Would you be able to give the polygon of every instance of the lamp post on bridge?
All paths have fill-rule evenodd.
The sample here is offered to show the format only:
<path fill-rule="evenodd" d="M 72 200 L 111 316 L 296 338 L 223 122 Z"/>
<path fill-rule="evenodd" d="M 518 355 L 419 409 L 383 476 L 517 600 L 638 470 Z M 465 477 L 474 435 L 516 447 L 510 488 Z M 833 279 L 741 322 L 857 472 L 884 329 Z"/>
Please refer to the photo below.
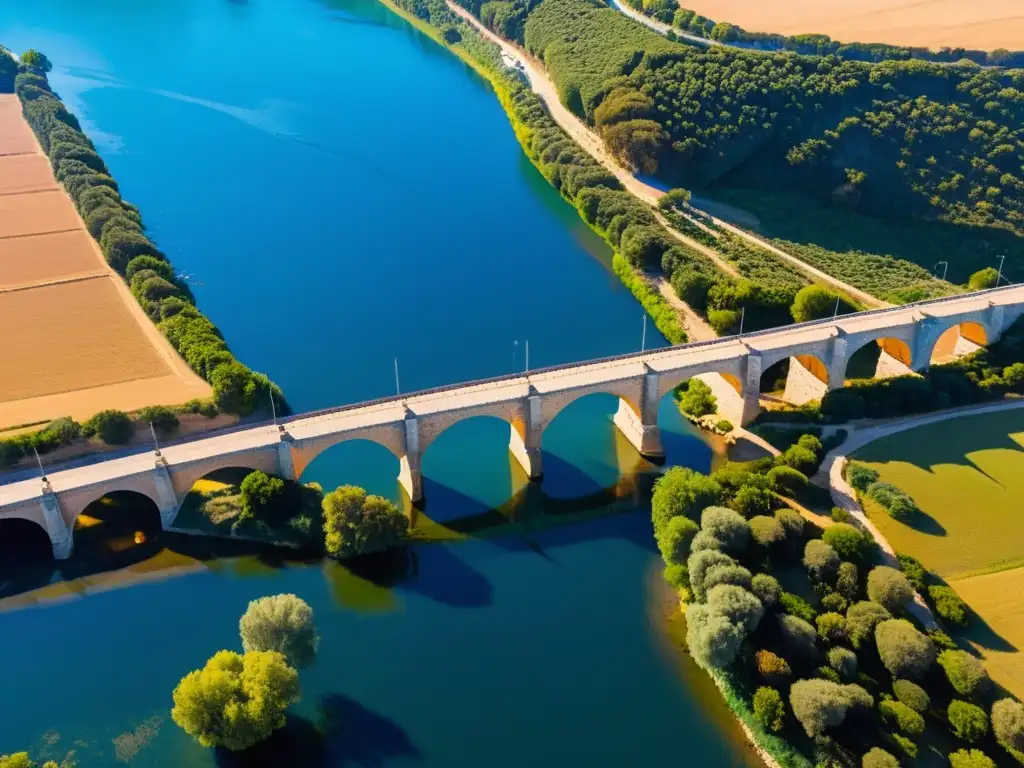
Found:
<path fill-rule="evenodd" d="M 155 451 L 155 456 L 158 461 L 160 461 L 163 459 L 161 451 L 158 442 L 153 422 L 150 419 L 149 425 L 152 438 L 154 443 Z"/>
<path fill-rule="evenodd" d="M 941 280 L 945 281 L 948 269 L 948 261 L 941 261 L 937 263 L 933 269 L 933 272 L 938 270 L 939 265 L 943 265 L 943 272 Z"/>
<path fill-rule="evenodd" d="M 1005 254 L 997 256 L 1000 260 L 997 277 L 997 281 L 996 286 L 998 287 L 1000 282 L 1002 278 L 1002 272 L 1003 266 L 1005 259 Z"/>
<path fill-rule="evenodd" d="M 646 311 L 642 317 L 643 322 L 642 327 L 642 331 L 641 352 L 645 351 L 646 336 L 647 316 Z"/>
<path fill-rule="evenodd" d="M 40 456 L 34 444 L 32 447 L 37 463 L 40 473 L 40 477 L 42 482 L 44 486 L 48 486 L 48 480 L 43 467 Z"/>

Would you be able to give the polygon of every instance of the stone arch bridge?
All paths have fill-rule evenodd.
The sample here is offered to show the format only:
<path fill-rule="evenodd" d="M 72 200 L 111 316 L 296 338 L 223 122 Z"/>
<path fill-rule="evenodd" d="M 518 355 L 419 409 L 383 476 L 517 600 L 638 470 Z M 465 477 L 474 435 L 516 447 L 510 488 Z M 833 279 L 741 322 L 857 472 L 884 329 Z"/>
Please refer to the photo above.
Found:
<path fill-rule="evenodd" d="M 814 399 L 844 383 L 847 363 L 855 351 L 873 342 L 879 346 L 887 376 L 927 368 L 940 337 L 951 337 L 961 352 L 994 341 L 1024 310 L 1024 285 L 951 297 L 653 351 L 554 367 L 294 416 L 274 424 L 247 425 L 165 446 L 159 455 L 149 451 L 51 472 L 43 479 L 23 480 L 0 486 L 0 518 L 24 518 L 46 529 L 57 559 L 70 556 L 75 520 L 90 503 L 114 491 L 136 491 L 154 500 L 165 527 L 171 525 L 181 502 L 195 481 L 218 469 L 232 467 L 257 469 L 295 479 L 323 451 L 346 440 L 365 439 L 384 445 L 400 460 L 400 483 L 414 502 L 422 498 L 421 457 L 446 427 L 475 416 L 499 417 L 510 425 L 509 449 L 532 479 L 541 476 L 541 440 L 545 429 L 563 408 L 579 398 L 596 393 L 614 394 L 621 401 L 613 422 L 643 455 L 656 458 L 662 453 L 656 414 L 661 398 L 681 383 L 697 376 L 710 383 L 719 400 L 719 412 L 734 423 L 746 424 L 759 413 L 761 375 L 776 362 L 790 360 L 785 398 L 798 402 Z"/>

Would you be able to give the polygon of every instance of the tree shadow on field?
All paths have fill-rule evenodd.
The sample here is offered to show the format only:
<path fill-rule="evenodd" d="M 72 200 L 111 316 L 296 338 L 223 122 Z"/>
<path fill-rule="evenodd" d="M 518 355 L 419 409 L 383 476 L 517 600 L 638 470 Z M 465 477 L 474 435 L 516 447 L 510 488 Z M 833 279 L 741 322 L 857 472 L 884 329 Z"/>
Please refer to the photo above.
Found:
<path fill-rule="evenodd" d="M 944 537 L 948 535 L 947 529 L 933 517 L 919 508 L 909 519 L 902 521 L 907 526 L 920 533 L 931 536 Z"/>
<path fill-rule="evenodd" d="M 394 758 L 421 759 L 421 753 L 409 736 L 398 723 L 365 707 L 354 700 L 341 694 L 332 694 L 322 698 L 318 706 L 319 714 L 316 722 L 290 714 L 284 727 L 274 732 L 270 738 L 251 748 L 240 752 L 218 749 L 214 752 L 217 765 L 221 768 L 277 768 L 300 765 L 304 768 L 381 768 Z"/>
<path fill-rule="evenodd" d="M 998 633 L 978 614 L 968 605 L 968 625 L 963 629 L 955 632 L 959 640 L 968 642 L 960 644 L 968 647 L 975 656 L 980 655 L 970 645 L 977 646 L 986 650 L 1011 653 L 1019 651 L 1017 647 Z"/>

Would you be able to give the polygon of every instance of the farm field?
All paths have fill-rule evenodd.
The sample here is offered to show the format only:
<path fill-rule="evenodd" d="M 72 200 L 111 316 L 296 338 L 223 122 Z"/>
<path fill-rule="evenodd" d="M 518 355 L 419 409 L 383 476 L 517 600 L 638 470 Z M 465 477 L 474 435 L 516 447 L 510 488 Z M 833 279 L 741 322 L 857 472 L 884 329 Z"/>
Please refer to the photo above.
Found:
<path fill-rule="evenodd" d="M 48 162 L 22 116 L 16 95 L 0 95 L 0 325 L 4 330 L 0 346 L 0 429 L 67 416 L 83 420 L 106 408 L 130 410 L 150 404 L 175 404 L 210 395 L 210 387 L 188 368 L 138 306 L 122 279 L 109 269 L 70 200 L 54 178 Z"/>
<path fill-rule="evenodd" d="M 783 0 L 773 3 L 755 2 L 751 0 L 687 0 L 682 5 L 716 21 L 726 21 L 752 31 L 792 34 L 820 33 L 842 42 L 882 43 L 933 48 L 960 47 L 988 50 L 999 48 L 1019 49 L 1024 41 L 1024 13 L 1018 0 L 990 0 L 985 3 L 966 4 L 955 0 L 835 0 L 826 4 L 816 0 Z"/>
<path fill-rule="evenodd" d="M 924 566 L 948 581 L 977 615 L 961 636 L 983 657 L 993 679 L 1018 696 L 1024 696 L 1024 605 L 1020 598 L 1024 591 L 1024 510 L 1019 502 L 1024 496 L 1024 410 L 1014 410 L 948 420 L 876 440 L 852 456 L 878 471 L 881 481 L 894 484 L 911 495 L 922 511 L 920 518 L 908 525 L 892 519 L 874 502 L 866 500 L 866 512 L 896 550 L 918 558 Z"/>

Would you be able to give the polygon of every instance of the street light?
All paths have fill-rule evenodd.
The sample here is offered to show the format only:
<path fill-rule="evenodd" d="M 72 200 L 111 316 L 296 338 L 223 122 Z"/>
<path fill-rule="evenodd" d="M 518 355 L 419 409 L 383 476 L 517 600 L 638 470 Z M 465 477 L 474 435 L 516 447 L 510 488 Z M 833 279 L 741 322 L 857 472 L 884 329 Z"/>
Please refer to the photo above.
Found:
<path fill-rule="evenodd" d="M 939 265 L 943 265 L 943 274 L 941 279 L 944 281 L 946 280 L 946 276 L 948 269 L 948 261 L 941 261 L 937 263 L 933 269 L 933 272 L 938 269 Z"/>
<path fill-rule="evenodd" d="M 745 318 L 745 306 L 741 308 L 741 315 L 739 331 L 737 335 L 742 335 Z"/>
<path fill-rule="evenodd" d="M 998 286 L 1002 278 L 1002 273 L 1003 265 L 1005 258 L 1005 254 L 997 256 L 1000 260 L 996 286 Z"/>
<path fill-rule="evenodd" d="M 647 315 L 648 314 L 644 313 L 642 319 L 643 320 L 642 327 L 642 333 L 641 352 L 645 352 L 646 335 Z"/>
<path fill-rule="evenodd" d="M 158 442 L 154 426 L 152 421 L 149 421 L 149 424 L 152 438 L 154 443 L 155 451 L 155 456 L 160 459 L 161 453 Z"/>
<path fill-rule="evenodd" d="M 394 368 L 396 387 L 396 395 L 400 395 L 400 391 L 399 374 L 398 369 L 397 356 L 394 360 Z"/>

